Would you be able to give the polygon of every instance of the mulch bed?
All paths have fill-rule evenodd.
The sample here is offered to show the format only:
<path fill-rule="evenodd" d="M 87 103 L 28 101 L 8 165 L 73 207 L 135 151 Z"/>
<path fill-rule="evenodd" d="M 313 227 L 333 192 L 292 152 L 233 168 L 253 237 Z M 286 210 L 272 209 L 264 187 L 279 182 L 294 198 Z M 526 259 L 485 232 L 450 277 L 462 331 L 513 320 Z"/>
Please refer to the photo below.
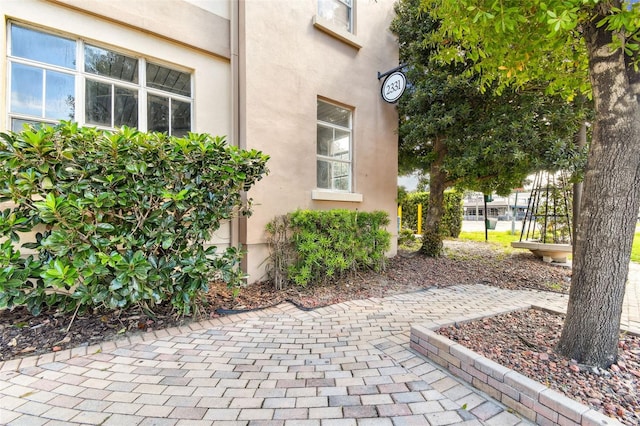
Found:
<path fill-rule="evenodd" d="M 562 330 L 563 316 L 533 309 L 503 315 L 441 329 L 437 332 L 500 364 L 564 394 L 573 399 L 617 419 L 627 425 L 640 425 L 640 337 L 624 334 L 620 336 L 618 361 L 607 369 L 581 365 L 574 361 L 560 356 L 554 352 Z"/>

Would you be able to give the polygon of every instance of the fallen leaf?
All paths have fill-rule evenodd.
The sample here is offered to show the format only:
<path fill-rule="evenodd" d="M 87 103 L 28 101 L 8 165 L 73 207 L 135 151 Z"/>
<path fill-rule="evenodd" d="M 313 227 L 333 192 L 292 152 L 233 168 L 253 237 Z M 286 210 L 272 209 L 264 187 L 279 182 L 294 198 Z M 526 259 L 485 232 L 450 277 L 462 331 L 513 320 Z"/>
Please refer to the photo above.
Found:
<path fill-rule="evenodd" d="M 69 343 L 71 341 L 71 337 L 68 335 L 66 335 L 63 339 L 59 341 L 54 343 L 54 345 L 59 345 Z"/>

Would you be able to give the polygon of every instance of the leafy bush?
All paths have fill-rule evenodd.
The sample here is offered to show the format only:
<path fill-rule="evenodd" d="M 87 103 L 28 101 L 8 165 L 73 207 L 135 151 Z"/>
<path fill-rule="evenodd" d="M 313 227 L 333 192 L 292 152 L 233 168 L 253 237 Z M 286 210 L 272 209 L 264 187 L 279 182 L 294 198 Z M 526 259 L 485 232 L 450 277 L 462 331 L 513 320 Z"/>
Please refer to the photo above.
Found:
<path fill-rule="evenodd" d="M 410 247 L 416 244 L 416 238 L 414 233 L 411 229 L 404 228 L 400 230 L 398 237 L 398 244 L 399 246 Z"/>
<path fill-rule="evenodd" d="M 247 190 L 266 173 L 267 156 L 257 151 L 244 151 L 226 144 L 223 138 L 191 133 L 186 138 L 177 138 L 158 133 L 147 134 L 128 128 L 113 132 L 78 127 L 75 123 L 63 122 L 58 126 L 0 134 L 0 201 L 13 201 L 13 206 L 0 213 L 0 239 L 5 239 L 0 248 L 0 308 L 26 305 L 33 314 L 38 314 L 44 306 L 55 306 L 66 311 L 100 307 L 115 309 L 137 304 L 148 307 L 167 301 L 183 314 L 189 314 L 208 289 L 210 280 L 222 279 L 231 285 L 237 285 L 243 277 L 238 267 L 242 252 L 234 247 L 218 252 L 215 247 L 204 247 L 222 222 L 237 214 L 250 214 L 250 208 L 242 204 L 241 191 Z M 21 246 L 34 250 L 35 254 L 23 257 L 16 246 L 26 231 L 37 236 Z"/>
<path fill-rule="evenodd" d="M 390 234 L 383 228 L 390 223 L 388 215 L 383 211 L 365 212 L 342 210 L 316 211 L 299 210 L 282 217 L 276 218 L 267 225 L 271 253 L 269 270 L 271 277 L 278 287 L 290 282 L 303 286 L 310 284 L 323 282 L 329 278 L 342 276 L 349 273 L 364 269 L 383 270 L 385 263 L 385 252 L 390 248 Z"/>
<path fill-rule="evenodd" d="M 443 237 L 448 237 L 457 238 L 461 231 L 463 215 L 462 198 L 462 194 L 454 191 L 447 191 L 444 195 L 444 213 L 440 227 Z M 407 195 L 402 205 L 402 227 L 417 232 L 417 218 L 418 204 L 422 204 L 422 223 L 425 223 L 429 200 L 429 192 L 414 192 Z"/>

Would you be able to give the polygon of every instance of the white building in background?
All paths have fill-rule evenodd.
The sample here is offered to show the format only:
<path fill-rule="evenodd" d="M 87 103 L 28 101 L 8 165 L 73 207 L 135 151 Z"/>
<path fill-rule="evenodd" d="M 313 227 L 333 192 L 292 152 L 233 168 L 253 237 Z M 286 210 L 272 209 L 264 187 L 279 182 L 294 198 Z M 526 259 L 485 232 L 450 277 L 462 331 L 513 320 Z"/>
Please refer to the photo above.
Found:
<path fill-rule="evenodd" d="M 463 202 L 463 216 L 464 220 L 477 220 L 482 221 L 486 218 L 491 218 L 499 220 L 512 220 L 515 215 L 516 220 L 522 220 L 525 216 L 531 195 L 528 191 L 526 192 L 515 192 L 506 197 L 493 195 L 492 200 L 487 202 L 487 212 L 485 212 L 484 195 L 478 192 L 472 192 L 466 193 Z"/>

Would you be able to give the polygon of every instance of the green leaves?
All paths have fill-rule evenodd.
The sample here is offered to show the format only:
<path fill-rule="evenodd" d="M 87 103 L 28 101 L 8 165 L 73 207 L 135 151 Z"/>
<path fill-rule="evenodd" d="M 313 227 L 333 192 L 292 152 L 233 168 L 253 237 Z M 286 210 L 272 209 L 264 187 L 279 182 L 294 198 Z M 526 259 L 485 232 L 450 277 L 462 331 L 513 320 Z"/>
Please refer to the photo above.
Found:
<path fill-rule="evenodd" d="M 547 24 L 551 27 L 554 32 L 558 32 L 561 30 L 571 31 L 571 30 L 575 29 L 578 23 L 578 7 L 562 10 L 559 14 L 552 10 L 547 10 L 546 12 L 548 16 L 547 20 Z"/>
<path fill-rule="evenodd" d="M 203 249 L 212 233 L 237 212 L 248 215 L 251 211 L 244 206 L 240 193 L 249 188 L 266 173 L 267 156 L 258 151 L 244 151 L 226 144 L 224 138 L 192 133 L 185 138 L 174 138 L 158 133 L 147 134 L 125 127 L 113 133 L 78 127 L 76 123 L 64 122 L 57 126 L 0 135 L 0 200 L 14 200 L 15 206 L 0 213 L 0 237 L 9 237 L 0 256 L 0 307 L 24 305 L 38 313 L 45 305 L 54 304 L 62 309 L 105 307 L 113 309 L 140 303 L 148 307 L 167 301 L 182 313 L 189 313 L 200 301 L 211 279 L 223 279 L 236 286 L 242 278 L 238 265 L 242 253 L 233 248 L 217 252 Z M 24 259 L 14 245 L 31 233 L 38 224 L 36 239 L 23 241 L 23 246 L 35 250 L 43 263 Z"/>
<path fill-rule="evenodd" d="M 78 277 L 78 271 L 65 259 L 56 259 L 50 263 L 48 268 L 43 271 L 40 275 L 45 281 L 46 284 L 54 287 L 69 288 L 75 284 Z"/>
<path fill-rule="evenodd" d="M 580 23 L 592 19 L 603 19 L 594 13 L 597 0 L 534 0 L 523 3 L 519 0 L 469 0 L 465 1 L 421 0 L 421 5 L 439 24 L 437 29 L 425 39 L 430 46 L 438 46 L 446 39 L 448 49 L 440 49 L 434 54 L 445 63 L 464 63 L 479 76 L 478 83 L 484 88 L 495 87 L 498 92 L 509 86 L 520 88 L 532 81 L 548 81 L 547 92 L 564 94 L 568 98 L 580 93 L 587 95 L 590 91 L 586 64 L 588 60 L 580 31 Z M 451 55 L 452 46 L 457 46 L 458 55 Z"/>
<path fill-rule="evenodd" d="M 270 258 L 272 274 L 281 274 L 285 281 L 304 286 L 325 281 L 328 277 L 339 276 L 369 268 L 379 270 L 384 268 L 384 254 L 390 245 L 390 235 L 384 228 L 389 222 L 388 215 L 384 212 L 363 212 L 344 210 L 317 211 L 299 210 L 288 215 L 284 218 L 277 218 L 267 225 L 272 253 Z M 295 254 L 290 257 L 283 253 L 290 248 Z M 288 258 L 284 263 L 282 258 Z"/>
<path fill-rule="evenodd" d="M 549 44 L 549 19 L 555 19 L 567 39 L 579 11 L 572 1 L 534 1 L 526 4 L 515 0 L 475 0 L 453 1 L 401 0 L 396 7 L 397 16 L 390 27 L 400 41 L 400 61 L 410 65 L 405 69 L 409 87 L 398 103 L 399 115 L 404 118 L 399 125 L 399 166 L 404 173 L 419 170 L 427 173 L 436 162 L 446 187 L 505 193 L 518 186 L 527 175 L 540 168 L 555 168 L 568 159 L 546 155 L 550 146 L 559 143 L 568 148 L 574 144 L 573 136 L 590 111 L 590 105 L 567 102 L 562 96 L 550 94 L 561 91 L 566 98 L 578 92 L 574 83 L 582 90 L 586 88 L 572 79 L 586 84 L 586 60 L 584 48 L 580 43 L 559 43 L 553 55 L 540 55 L 538 49 Z M 549 84 L 549 62 L 556 59 L 558 68 L 552 72 L 559 78 Z M 419 5 L 423 6 L 421 17 L 414 18 Z"/>

